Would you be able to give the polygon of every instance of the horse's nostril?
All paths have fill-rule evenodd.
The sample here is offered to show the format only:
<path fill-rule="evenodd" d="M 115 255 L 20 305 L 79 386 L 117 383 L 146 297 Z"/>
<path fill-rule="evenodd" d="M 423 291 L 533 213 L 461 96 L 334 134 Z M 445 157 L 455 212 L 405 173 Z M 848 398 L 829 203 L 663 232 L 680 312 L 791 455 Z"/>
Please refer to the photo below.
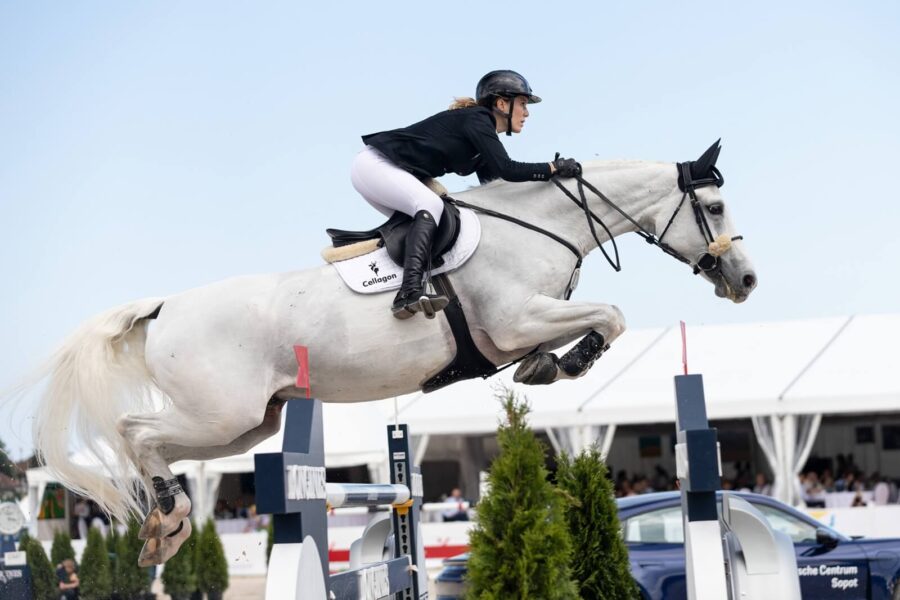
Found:
<path fill-rule="evenodd" d="M 756 278 L 754 274 L 747 274 L 743 276 L 742 281 L 745 288 L 750 289 L 754 288 L 757 282 Z"/>

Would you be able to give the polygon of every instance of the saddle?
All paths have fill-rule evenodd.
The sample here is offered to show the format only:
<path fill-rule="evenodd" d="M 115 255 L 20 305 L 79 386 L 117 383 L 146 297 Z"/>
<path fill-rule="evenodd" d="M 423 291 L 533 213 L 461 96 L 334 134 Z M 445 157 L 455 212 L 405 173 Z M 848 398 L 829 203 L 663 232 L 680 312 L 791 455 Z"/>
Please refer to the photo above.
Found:
<path fill-rule="evenodd" d="M 404 265 L 406 237 L 413 220 L 410 216 L 397 211 L 382 225 L 367 231 L 349 231 L 330 228 L 325 230 L 332 241 L 332 246 L 337 248 L 376 239 L 378 247 L 384 246 L 392 260 L 399 265 Z M 443 265 L 442 255 L 454 245 L 460 233 L 460 214 L 458 208 L 443 197 L 444 211 L 432 244 L 431 255 L 432 267 L 439 267 Z"/>
<path fill-rule="evenodd" d="M 422 390 L 427 393 L 461 380 L 476 377 L 488 377 L 497 372 L 497 367 L 486 358 L 475 345 L 460 301 L 446 273 L 433 275 L 432 281 L 436 292 L 446 295 L 451 301 L 442 312 L 449 325 L 456 344 L 456 354 L 449 365 L 421 384 Z M 365 242 L 375 242 L 371 248 L 361 248 L 359 255 L 383 246 L 393 262 L 400 266 L 404 264 L 406 236 L 413 219 L 402 212 L 396 212 L 384 224 L 367 231 L 349 231 L 334 229 L 326 230 L 332 241 L 332 248 L 342 248 Z M 444 256 L 456 243 L 461 231 L 461 218 L 460 211 L 449 196 L 443 195 L 444 209 L 439 226 L 434 238 L 431 252 L 432 268 L 440 268 L 444 263 Z M 327 260 L 333 262 L 358 255 L 354 253 L 341 259 Z"/>

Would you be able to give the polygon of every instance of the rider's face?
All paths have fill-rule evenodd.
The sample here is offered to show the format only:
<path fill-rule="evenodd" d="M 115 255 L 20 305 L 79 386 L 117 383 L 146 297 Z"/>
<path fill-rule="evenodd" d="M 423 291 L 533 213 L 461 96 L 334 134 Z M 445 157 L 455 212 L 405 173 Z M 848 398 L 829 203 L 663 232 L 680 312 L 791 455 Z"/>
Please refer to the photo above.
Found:
<path fill-rule="evenodd" d="M 525 121 L 529 114 L 527 106 L 527 98 L 524 96 L 519 96 L 511 100 L 504 98 L 497 99 L 497 109 L 502 112 L 502 115 L 507 115 L 511 101 L 513 105 L 512 124 L 511 130 L 515 133 L 520 133 L 524 127 Z M 498 131 L 506 131 L 507 125 L 502 117 L 498 121 Z M 504 121 L 501 126 L 500 120 Z"/>

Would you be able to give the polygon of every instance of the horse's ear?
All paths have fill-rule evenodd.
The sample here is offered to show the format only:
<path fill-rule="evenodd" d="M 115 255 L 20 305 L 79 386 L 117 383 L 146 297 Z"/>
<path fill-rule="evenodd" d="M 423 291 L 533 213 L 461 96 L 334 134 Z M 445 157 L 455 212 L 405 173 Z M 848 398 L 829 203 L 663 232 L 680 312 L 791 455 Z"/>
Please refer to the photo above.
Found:
<path fill-rule="evenodd" d="M 718 157 L 721 149 L 721 137 L 709 147 L 691 166 L 692 176 L 696 179 L 704 178 L 709 172 L 711 167 L 715 166 Z"/>

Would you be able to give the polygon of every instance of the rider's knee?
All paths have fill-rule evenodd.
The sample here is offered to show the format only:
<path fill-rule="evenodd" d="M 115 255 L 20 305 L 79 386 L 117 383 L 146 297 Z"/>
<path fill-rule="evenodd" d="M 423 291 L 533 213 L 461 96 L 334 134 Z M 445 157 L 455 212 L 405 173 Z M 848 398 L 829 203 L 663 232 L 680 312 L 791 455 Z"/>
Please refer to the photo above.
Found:
<path fill-rule="evenodd" d="M 443 210 L 443 200 L 429 190 L 426 195 L 425 193 L 416 199 L 415 211 L 426 210 L 434 217 L 435 224 L 439 225 Z"/>

